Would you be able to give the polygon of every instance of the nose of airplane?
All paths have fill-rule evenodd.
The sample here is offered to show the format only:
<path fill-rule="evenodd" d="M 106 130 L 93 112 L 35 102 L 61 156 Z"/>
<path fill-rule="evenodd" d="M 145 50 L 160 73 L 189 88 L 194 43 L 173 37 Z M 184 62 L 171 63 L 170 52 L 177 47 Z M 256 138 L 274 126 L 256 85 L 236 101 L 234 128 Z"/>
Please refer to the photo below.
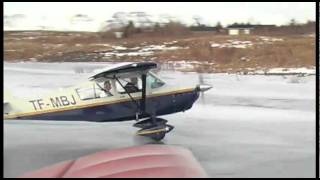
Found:
<path fill-rule="evenodd" d="M 201 84 L 197 86 L 197 89 L 202 92 L 204 92 L 212 88 L 212 86 L 205 84 Z"/>

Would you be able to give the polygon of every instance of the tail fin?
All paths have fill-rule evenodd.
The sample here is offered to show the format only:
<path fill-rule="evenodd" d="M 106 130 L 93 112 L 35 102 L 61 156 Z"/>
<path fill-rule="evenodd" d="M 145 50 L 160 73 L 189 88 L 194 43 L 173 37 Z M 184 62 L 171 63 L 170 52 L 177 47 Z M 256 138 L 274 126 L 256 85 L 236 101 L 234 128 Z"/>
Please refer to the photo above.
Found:
<path fill-rule="evenodd" d="M 4 114 L 8 114 L 12 108 L 11 107 L 10 102 L 13 102 L 11 101 L 15 98 L 14 97 L 9 91 L 5 90 L 3 96 L 4 94 L 3 98 L 4 96 L 3 108 L 4 106 Z"/>

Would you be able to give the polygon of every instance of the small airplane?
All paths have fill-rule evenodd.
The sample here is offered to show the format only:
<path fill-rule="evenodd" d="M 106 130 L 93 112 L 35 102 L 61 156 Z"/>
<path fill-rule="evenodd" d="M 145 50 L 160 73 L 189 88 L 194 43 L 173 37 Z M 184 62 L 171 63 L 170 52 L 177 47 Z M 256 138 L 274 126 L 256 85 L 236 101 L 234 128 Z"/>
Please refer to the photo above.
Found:
<path fill-rule="evenodd" d="M 185 87 L 181 88 L 169 86 L 162 80 L 149 70 L 156 68 L 158 64 L 151 62 L 137 62 L 135 63 L 122 63 L 109 67 L 100 70 L 90 77 L 88 82 L 75 86 L 44 96 L 25 100 L 17 99 L 12 96 L 5 93 L 4 108 L 4 120 L 15 119 L 69 121 L 83 121 L 100 122 L 123 121 L 136 120 L 137 122 L 132 126 L 140 128 L 136 135 L 146 136 L 158 141 L 164 138 L 166 134 L 174 128 L 172 125 L 167 124 L 167 120 L 158 117 L 158 116 L 185 111 L 191 108 L 193 104 L 198 98 L 200 93 L 213 88 L 209 85 L 202 84 L 195 87 Z"/>

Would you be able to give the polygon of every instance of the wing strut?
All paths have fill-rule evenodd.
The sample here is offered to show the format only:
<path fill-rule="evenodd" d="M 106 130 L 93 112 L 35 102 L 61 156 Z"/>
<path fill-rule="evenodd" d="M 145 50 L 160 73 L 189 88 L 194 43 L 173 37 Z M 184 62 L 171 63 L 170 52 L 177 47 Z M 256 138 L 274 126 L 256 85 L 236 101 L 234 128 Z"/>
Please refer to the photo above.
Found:
<path fill-rule="evenodd" d="M 144 72 L 141 76 L 142 82 L 142 97 L 141 101 L 140 105 L 141 103 L 140 111 L 144 113 L 146 113 L 146 75 Z"/>
<path fill-rule="evenodd" d="M 136 104 L 137 110 L 139 110 L 138 114 L 146 114 L 144 115 L 149 114 L 146 111 L 146 77 L 147 77 L 146 73 L 144 73 L 141 75 L 142 83 L 142 99 L 140 101 L 140 106 L 139 104 L 131 95 L 126 89 L 120 81 L 116 76 L 114 76 L 114 80 L 115 78 L 116 80 L 129 96 L 133 103 L 134 102 Z M 136 118 L 138 121 L 138 116 Z"/>
<path fill-rule="evenodd" d="M 134 102 L 135 103 L 138 110 L 142 109 L 141 108 L 138 103 L 131 95 L 126 89 L 120 81 L 115 75 L 114 77 L 116 80 L 125 91 L 129 96 L 133 103 Z"/>

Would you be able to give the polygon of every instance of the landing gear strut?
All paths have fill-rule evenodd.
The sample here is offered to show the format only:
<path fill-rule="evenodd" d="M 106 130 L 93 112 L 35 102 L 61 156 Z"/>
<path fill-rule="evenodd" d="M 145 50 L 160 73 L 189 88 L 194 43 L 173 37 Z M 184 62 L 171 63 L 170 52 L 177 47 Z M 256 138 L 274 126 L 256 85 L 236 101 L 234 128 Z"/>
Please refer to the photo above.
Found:
<path fill-rule="evenodd" d="M 168 134 L 174 127 L 170 125 L 167 124 L 167 120 L 161 119 L 163 118 L 158 118 L 156 117 L 155 106 L 152 107 L 154 107 L 153 112 L 147 112 L 146 107 L 147 98 L 146 97 L 146 81 L 147 77 L 145 72 L 141 75 L 142 83 L 142 97 L 140 101 L 140 104 L 136 103 L 138 108 L 137 107 L 138 111 L 136 112 L 140 112 L 142 114 L 147 114 L 151 115 L 151 117 L 145 120 L 136 123 L 134 126 L 135 127 L 141 128 L 136 134 L 141 136 L 145 136 L 157 141 L 158 141 L 162 140 L 165 136 L 167 132 Z M 130 97 L 130 93 L 127 92 Z M 133 98 L 131 98 L 131 99 L 135 102 Z M 138 116 L 135 118 L 138 119 Z"/>
<path fill-rule="evenodd" d="M 168 133 L 175 127 L 166 123 L 169 121 L 161 118 L 148 118 L 148 119 L 138 122 L 133 125 L 135 127 L 140 128 L 142 129 L 138 130 L 136 134 L 141 136 L 145 136 L 157 141 L 159 141 L 163 139 L 165 137 L 166 133 Z"/>

